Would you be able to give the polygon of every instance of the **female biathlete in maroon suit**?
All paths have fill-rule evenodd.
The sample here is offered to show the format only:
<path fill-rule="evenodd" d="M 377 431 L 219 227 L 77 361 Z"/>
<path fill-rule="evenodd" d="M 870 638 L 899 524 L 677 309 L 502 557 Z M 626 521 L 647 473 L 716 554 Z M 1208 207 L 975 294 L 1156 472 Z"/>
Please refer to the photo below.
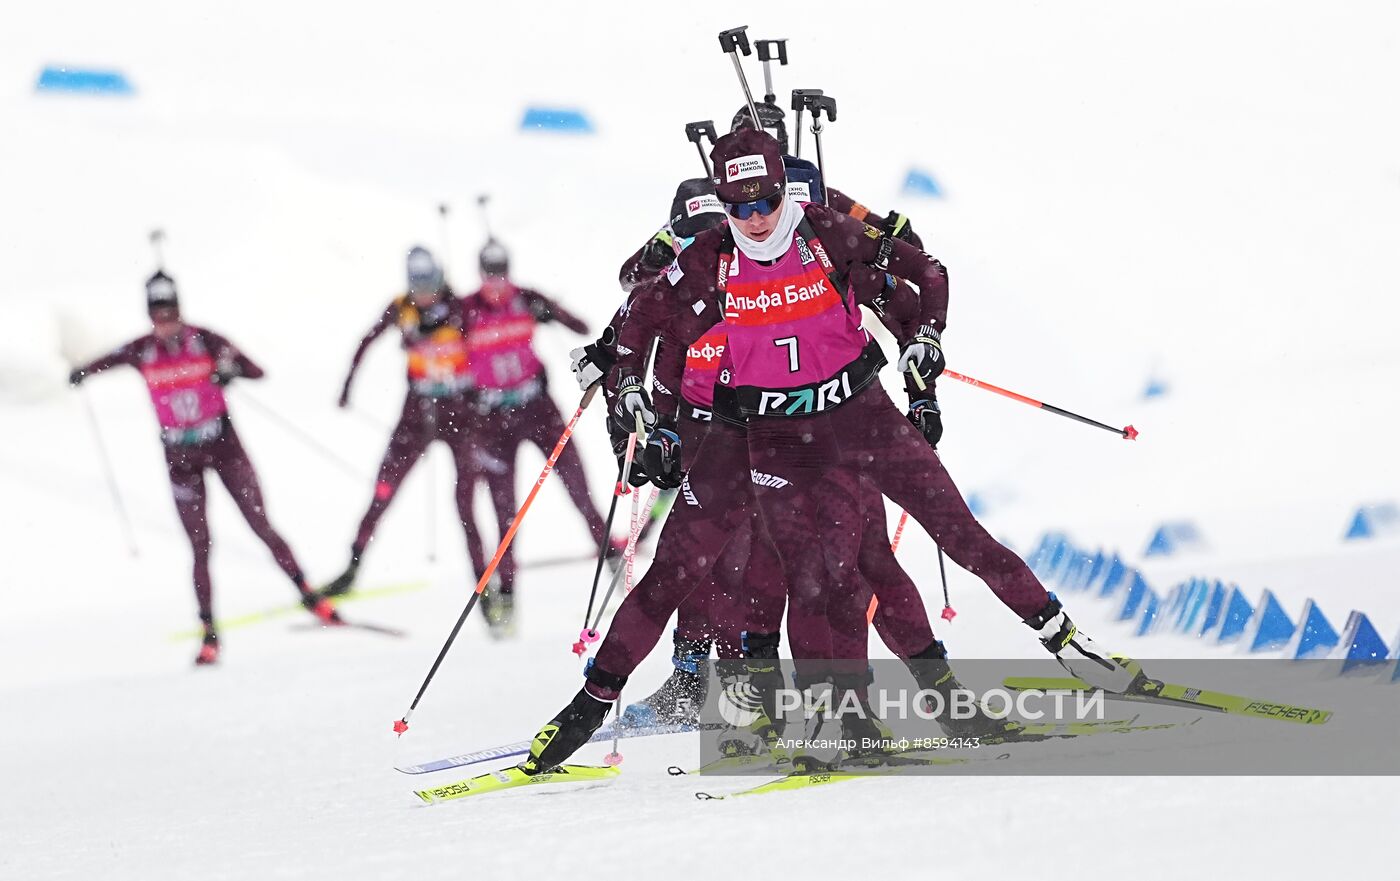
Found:
<path fill-rule="evenodd" d="M 720 138 L 712 154 L 717 193 L 730 217 L 727 229 L 701 234 L 664 276 L 636 290 L 618 340 L 619 362 L 606 381 L 616 396 L 615 416 L 624 426 L 640 415 L 644 423 L 656 424 L 658 416 L 642 383 L 643 342 L 668 333 L 672 339 L 697 339 L 719 319 L 726 323 L 736 405 L 748 418 L 748 465 L 759 507 L 780 555 L 787 583 L 789 634 L 799 673 L 815 680 L 829 676 L 838 689 L 857 691 L 866 672 L 841 661 L 861 655 L 863 611 L 851 580 L 858 543 L 852 540 L 852 521 L 832 512 L 861 512 L 862 479 L 908 511 L 959 565 L 982 578 L 1073 674 L 1107 690 L 1122 691 L 1143 674 L 1135 663 L 1104 651 L 1078 630 L 1023 562 L 978 524 L 926 440 L 892 405 L 876 377 L 884 358 L 865 332 L 846 275 L 856 264 L 872 264 L 919 287 L 921 331 L 905 344 L 899 366 L 929 381 L 942 369 L 941 339 L 947 308 L 947 278 L 942 266 L 919 250 L 822 205 L 800 205 L 785 198 L 780 145 L 766 134 L 745 130 Z M 624 603 L 579 693 L 538 735 L 523 769 L 534 774 L 564 761 L 597 730 L 626 680 L 639 645 L 656 644 L 665 625 L 652 615 L 630 615 L 623 626 Z M 921 688 L 939 689 L 947 665 L 910 665 Z M 660 463 L 647 462 L 648 471 L 664 471 L 680 452 L 675 443 L 662 445 Z M 910 659 L 942 661 L 942 648 L 933 642 Z M 768 675 L 759 687 L 771 692 L 774 677 Z"/>
<path fill-rule="evenodd" d="M 127 343 L 111 353 L 73 370 L 69 381 L 78 386 L 86 377 L 123 364 L 140 370 L 156 412 L 177 511 L 193 549 L 193 581 L 204 638 L 195 663 L 203 665 L 218 661 L 219 641 L 214 622 L 209 561 L 211 543 L 206 516 L 205 469 L 216 472 L 251 528 L 270 550 L 276 562 L 297 588 L 304 605 L 326 624 L 342 623 L 333 608 L 308 586 L 302 570 L 289 547 L 268 521 L 256 472 L 233 428 L 222 388 L 237 377 L 256 379 L 264 374 L 260 368 L 219 334 L 182 322 L 174 280 L 161 271 L 146 282 L 148 311 L 153 325 L 152 333 Z"/>
<path fill-rule="evenodd" d="M 463 299 L 475 389 L 473 404 L 477 412 L 479 462 L 496 512 L 500 534 L 504 535 L 517 511 L 515 466 L 519 445 L 528 441 L 547 456 L 566 428 L 561 413 L 547 392 L 546 374 L 531 344 L 539 324 L 557 322 L 578 334 L 588 332 L 586 324 L 537 291 L 518 287 L 509 280 L 509 259 L 505 248 L 492 238 L 480 252 L 481 288 Z M 554 468 L 586 524 L 596 548 L 602 543 L 606 529 L 604 521 L 591 499 L 579 452 L 573 445 L 564 448 Z M 499 582 L 482 595 L 483 612 L 494 633 L 505 636 L 513 631 L 515 564 L 512 548 L 507 549 L 498 566 Z M 618 538 L 608 550 L 613 557 L 624 548 L 627 540 Z"/>
<path fill-rule="evenodd" d="M 370 344 L 392 326 L 398 326 L 407 355 L 408 390 L 401 414 L 394 428 L 376 480 L 372 498 L 352 543 L 350 561 L 345 571 L 322 590 L 322 595 L 333 596 L 351 591 L 362 558 L 377 525 L 407 474 L 434 440 L 443 440 L 452 451 L 457 473 L 456 501 L 470 559 L 478 578 L 485 569 L 486 559 L 472 513 L 472 491 L 478 474 L 474 438 L 478 427 L 469 403 L 472 381 L 462 302 L 443 281 L 443 272 L 426 248 L 413 247 L 406 258 L 408 293 L 393 300 L 357 348 L 338 403 L 348 407 L 354 374 Z"/>
<path fill-rule="evenodd" d="M 626 708 L 624 724 L 643 726 L 660 722 L 694 722 L 705 698 L 707 678 L 700 669 L 713 644 L 721 659 L 739 659 L 744 642 L 759 645 L 777 638 L 759 631 L 744 636 L 750 604 L 769 603 L 759 620 L 780 620 L 785 600 L 783 571 L 752 496 L 743 416 L 734 407 L 715 407 L 715 386 L 725 372 L 726 331 L 722 321 L 686 347 L 665 340 L 656 357 L 653 387 L 660 411 L 679 413 L 675 430 L 681 445 L 686 490 L 658 547 L 653 567 L 638 586 L 638 604 L 664 619 L 670 616 L 665 590 L 680 591 L 680 584 L 706 570 L 703 586 L 691 591 L 678 608 L 672 674 L 654 694 Z M 858 572 L 866 599 L 872 590 L 882 598 L 875 624 L 886 644 L 901 658 L 922 650 L 932 641 L 922 600 L 909 576 L 895 561 L 888 542 L 883 506 L 874 490 L 866 487 L 873 500 L 857 533 L 860 544 Z M 700 231 L 724 224 L 724 212 L 708 179 L 682 181 L 673 200 L 671 222 L 665 230 L 673 255 L 683 250 Z M 855 286 L 877 292 L 882 318 L 900 336 L 911 336 L 917 328 L 917 296 L 905 286 L 901 296 L 893 278 L 868 266 L 851 275 Z M 587 347 L 573 352 L 583 386 L 601 374 L 597 366 L 589 368 Z M 643 248 L 624 265 L 620 279 L 642 277 L 648 249 Z M 712 517 L 748 510 L 738 528 L 707 528 Z M 661 604 L 649 609 L 658 579 L 670 587 L 655 593 Z M 666 475 L 646 475 L 644 466 L 637 473 L 667 486 Z M 716 471 L 728 473 L 716 486 Z M 675 389 L 679 389 L 679 407 L 674 406 Z M 623 316 L 614 318 L 614 335 Z M 704 455 L 695 461 L 703 439 Z"/>

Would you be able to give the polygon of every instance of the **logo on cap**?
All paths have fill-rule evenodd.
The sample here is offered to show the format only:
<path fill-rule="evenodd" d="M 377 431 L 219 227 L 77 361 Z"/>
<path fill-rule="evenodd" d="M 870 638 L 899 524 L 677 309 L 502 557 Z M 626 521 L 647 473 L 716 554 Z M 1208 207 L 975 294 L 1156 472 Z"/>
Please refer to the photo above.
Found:
<path fill-rule="evenodd" d="M 725 169 L 727 181 L 731 183 L 736 181 L 759 177 L 766 177 L 768 173 L 766 161 L 762 154 L 751 154 L 730 160 L 726 165 Z"/>

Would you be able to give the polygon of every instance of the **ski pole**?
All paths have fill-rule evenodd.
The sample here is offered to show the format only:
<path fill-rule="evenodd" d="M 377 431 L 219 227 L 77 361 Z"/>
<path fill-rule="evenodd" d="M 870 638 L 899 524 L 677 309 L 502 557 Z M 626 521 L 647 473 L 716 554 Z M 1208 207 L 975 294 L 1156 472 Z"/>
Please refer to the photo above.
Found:
<path fill-rule="evenodd" d="M 643 517 L 640 502 L 640 492 L 633 492 L 633 509 L 627 548 L 624 552 L 624 565 L 619 567 L 611 579 L 603 600 L 598 606 L 590 632 L 594 637 L 587 642 L 596 641 L 599 633 L 598 629 L 611 597 L 620 581 L 624 582 L 624 596 L 632 590 L 633 565 L 636 547 L 640 534 Z M 657 488 L 653 487 L 651 496 L 648 500 L 648 507 L 653 504 L 658 493 Z M 574 645 L 576 649 L 583 641 L 581 636 L 581 642 Z"/>
<path fill-rule="evenodd" d="M 163 243 L 165 238 L 165 234 L 163 230 L 159 228 L 155 228 L 149 234 L 149 239 L 154 255 L 156 259 L 157 269 L 163 271 L 164 267 L 163 256 Z"/>
<path fill-rule="evenodd" d="M 139 556 L 133 528 L 116 480 L 114 468 L 93 407 L 85 392 L 80 387 L 79 392 L 99 454 L 108 488 L 125 536 L 131 556 L 135 557 Z"/>
<path fill-rule="evenodd" d="M 1120 435 L 1123 439 L 1134 440 L 1139 436 L 1139 432 L 1130 424 L 1120 429 L 1069 411 L 976 379 L 945 369 L 942 375 L 965 383 L 1067 418 Z"/>
<path fill-rule="evenodd" d="M 746 33 L 747 25 L 719 32 L 718 38 L 723 52 L 730 56 L 742 88 L 756 130 L 763 131 L 763 127 L 756 110 L 751 91 L 742 67 L 739 54 L 750 55 L 752 50 Z"/>
<path fill-rule="evenodd" d="M 776 60 L 780 66 L 786 66 L 788 62 L 786 47 L 786 39 L 756 40 L 754 45 L 763 68 L 765 84 L 765 102 L 771 104 L 776 103 L 776 94 L 773 87 L 771 71 L 771 62 Z"/>
<path fill-rule="evenodd" d="M 436 563 L 436 540 L 437 536 L 435 495 L 434 490 L 439 484 L 437 469 L 437 458 L 433 454 L 432 443 L 423 451 L 427 460 L 429 480 L 426 485 L 425 499 L 426 503 L 426 532 L 425 537 L 427 562 Z"/>
<path fill-rule="evenodd" d="M 600 636 L 595 627 L 590 627 L 589 621 L 592 617 L 600 578 L 610 541 L 611 531 L 618 505 L 618 498 L 633 491 L 630 485 L 631 467 L 633 463 L 637 438 L 644 430 L 641 414 L 637 412 L 634 430 L 627 436 L 627 446 L 605 524 L 605 528 L 600 545 L 590 596 L 579 638 L 570 649 L 580 657 L 587 651 L 587 645 L 598 641 Z"/>
<path fill-rule="evenodd" d="M 408 730 L 410 717 L 414 712 L 470 613 L 484 590 L 514 538 L 518 528 L 570 439 L 579 420 L 596 393 L 599 385 L 594 385 L 585 392 L 578 407 L 566 425 L 564 430 L 550 454 L 535 483 L 504 534 L 494 555 L 482 574 L 474 590 L 405 714 L 393 724 L 393 730 L 400 736 Z"/>
<path fill-rule="evenodd" d="M 796 124 L 794 148 L 794 156 L 800 158 L 800 151 L 802 128 L 802 119 L 803 113 L 811 98 L 822 96 L 824 91 L 817 89 L 793 89 L 792 94 L 791 105 L 796 115 Z"/>
<path fill-rule="evenodd" d="M 446 202 L 438 204 L 438 210 L 440 221 L 440 251 L 441 257 L 440 262 L 443 269 L 445 283 L 451 281 L 448 271 L 451 265 L 449 257 L 449 215 L 450 207 Z"/>
<path fill-rule="evenodd" d="M 245 391 L 239 393 L 239 399 L 261 413 L 268 419 L 279 426 L 285 431 L 319 454 L 326 460 L 335 465 L 349 475 L 360 481 L 364 480 L 364 474 L 328 447 Z"/>
<path fill-rule="evenodd" d="M 811 112 L 812 118 L 811 131 L 813 135 L 817 156 L 818 173 L 824 183 L 828 178 L 825 172 L 824 157 L 821 137 L 824 130 L 821 117 L 824 111 L 833 123 L 837 118 L 837 106 L 834 98 L 820 93 L 814 94 L 804 94 L 804 102 Z M 823 204 L 827 204 L 826 187 L 824 184 L 823 189 Z"/>
<path fill-rule="evenodd" d="M 687 123 L 685 128 L 687 139 L 695 145 L 708 179 L 713 174 L 709 159 L 702 143 L 702 138 L 708 137 L 712 146 L 717 139 L 717 134 L 712 120 L 705 120 L 696 122 Z"/>
<path fill-rule="evenodd" d="M 480 212 L 482 224 L 487 233 L 488 240 L 494 238 L 489 220 L 488 209 L 489 194 L 484 193 L 477 196 L 477 202 Z"/>

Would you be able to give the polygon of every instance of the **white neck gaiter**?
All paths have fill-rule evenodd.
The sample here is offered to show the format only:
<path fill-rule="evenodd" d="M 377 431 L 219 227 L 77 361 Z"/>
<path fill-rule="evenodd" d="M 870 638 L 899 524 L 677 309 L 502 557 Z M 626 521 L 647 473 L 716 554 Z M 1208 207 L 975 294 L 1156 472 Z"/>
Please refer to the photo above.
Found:
<path fill-rule="evenodd" d="M 730 221 L 730 229 L 737 247 L 750 259 L 760 261 L 773 261 L 783 256 L 792 244 L 792 237 L 803 216 L 803 205 L 789 196 L 784 199 L 775 228 L 763 242 L 757 242 L 746 237 L 734 222 Z"/>

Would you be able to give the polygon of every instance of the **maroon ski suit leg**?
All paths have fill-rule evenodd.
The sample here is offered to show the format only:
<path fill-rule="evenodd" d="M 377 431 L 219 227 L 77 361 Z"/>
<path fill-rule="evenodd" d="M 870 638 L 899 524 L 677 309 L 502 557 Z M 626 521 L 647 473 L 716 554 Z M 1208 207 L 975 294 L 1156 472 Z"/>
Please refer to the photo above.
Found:
<path fill-rule="evenodd" d="M 890 545 L 886 522 L 883 498 L 868 481 L 862 481 L 862 489 L 866 493 L 865 508 L 867 515 L 859 552 L 858 572 L 865 583 L 857 598 L 862 609 L 868 609 L 871 594 L 878 598 L 879 604 L 873 623 L 880 638 L 895 655 L 905 659 L 928 648 L 935 638 L 929 622 L 928 614 L 919 591 L 907 572 L 897 561 Z"/>
<path fill-rule="evenodd" d="M 268 547 L 280 569 L 300 588 L 304 588 L 303 572 L 287 543 L 273 527 L 268 519 L 256 472 L 230 421 L 224 418 L 220 437 L 202 443 L 182 445 L 166 443 L 164 450 L 176 508 L 192 546 L 194 584 L 201 619 L 212 622 L 212 585 L 209 569 L 210 536 L 207 523 L 204 472 L 207 468 L 217 474 L 255 535 Z"/>
<path fill-rule="evenodd" d="M 608 673 L 627 677 L 657 644 L 673 614 L 692 593 L 702 586 L 725 552 L 732 536 L 747 526 L 751 493 L 747 468 L 747 450 L 742 429 L 714 421 L 700 443 L 676 503 L 662 528 L 653 562 L 644 577 L 622 603 L 597 654 L 597 666 Z M 681 431 L 688 431 L 683 421 Z"/>
<path fill-rule="evenodd" d="M 992 538 L 973 516 L 946 470 L 918 431 L 897 410 L 879 385 L 870 387 L 845 404 L 825 414 L 789 419 L 755 419 L 750 426 L 750 445 L 756 456 L 764 457 L 781 476 L 796 475 L 804 482 L 820 471 L 822 458 L 840 481 L 849 472 L 859 472 L 886 497 L 905 508 L 959 566 L 979 576 L 1018 617 L 1030 617 L 1048 603 L 1047 592 L 1020 558 Z M 783 532 L 790 543 L 806 533 L 809 542 L 840 538 L 828 522 L 788 520 Z M 801 555 L 795 564 L 785 558 L 790 578 L 796 565 L 809 592 L 817 571 L 811 555 Z M 766 515 L 780 516 L 782 488 L 759 496 Z M 814 490 L 798 484 L 791 498 L 799 502 Z M 781 552 L 787 546 L 770 519 Z M 804 513 L 811 505 L 798 505 L 797 510 Z M 816 495 L 831 492 L 818 486 Z"/>
<path fill-rule="evenodd" d="M 518 509 L 516 490 L 516 455 L 522 441 L 533 443 L 547 458 L 566 428 L 562 415 L 547 394 L 542 394 L 516 407 L 495 409 L 477 416 L 480 427 L 478 469 L 485 477 L 497 517 L 499 535 L 505 535 Z M 605 522 L 592 501 L 580 455 L 576 446 L 570 443 L 561 453 L 554 468 L 575 506 L 583 517 L 595 547 L 603 542 Z M 508 548 L 498 567 L 502 592 L 508 593 L 513 590 L 517 569 L 512 548 Z"/>
<path fill-rule="evenodd" d="M 400 485 L 434 439 L 444 440 L 452 450 L 457 474 L 456 501 L 469 555 L 479 577 L 487 562 L 472 512 L 472 491 L 478 472 L 468 408 L 460 396 L 434 398 L 410 392 L 406 397 L 401 415 L 391 434 L 389 445 L 380 466 L 371 503 L 360 524 L 353 546 L 356 555 L 362 553 L 372 538 L 378 522 L 395 497 Z"/>

